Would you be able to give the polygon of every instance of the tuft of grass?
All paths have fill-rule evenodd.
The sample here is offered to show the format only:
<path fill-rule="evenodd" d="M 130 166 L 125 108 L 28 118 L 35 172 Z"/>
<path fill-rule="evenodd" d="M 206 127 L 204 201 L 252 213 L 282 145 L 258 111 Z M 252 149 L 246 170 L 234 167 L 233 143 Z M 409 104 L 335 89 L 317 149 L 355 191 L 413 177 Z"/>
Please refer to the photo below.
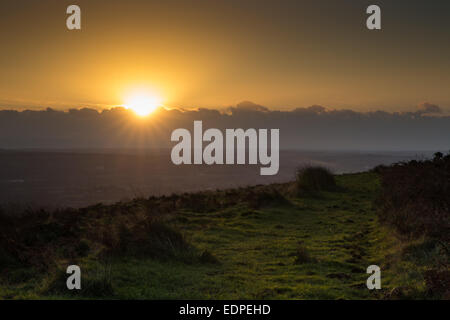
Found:
<path fill-rule="evenodd" d="M 333 174 L 326 168 L 322 167 L 306 166 L 297 169 L 296 176 L 296 187 L 298 195 L 313 195 L 319 192 L 324 191 L 332 191 L 336 189 L 336 183 Z"/>
<path fill-rule="evenodd" d="M 114 290 L 112 280 L 112 262 L 108 259 L 95 264 L 89 268 L 82 267 L 81 282 L 81 289 L 68 290 L 67 285 L 67 279 L 69 275 L 63 269 L 59 269 L 55 272 L 53 277 L 49 278 L 47 282 L 42 289 L 42 293 L 46 295 L 67 296 L 94 298 L 101 298 L 114 297 Z"/>
<path fill-rule="evenodd" d="M 147 219 L 135 224 L 131 224 L 123 223 L 116 227 L 114 232 L 110 233 L 108 237 L 104 236 L 104 242 L 106 245 L 106 252 L 114 256 L 145 257 L 149 257 L 163 261 L 170 260 L 180 261 L 186 263 L 193 263 L 198 259 L 199 255 L 198 250 L 190 244 L 185 235 L 174 227 L 162 221 L 151 219 Z"/>
<path fill-rule="evenodd" d="M 314 261 L 312 257 L 310 255 L 307 249 L 303 244 L 299 244 L 296 250 L 295 255 L 295 259 L 294 264 L 299 264 L 310 263 Z"/>
<path fill-rule="evenodd" d="M 208 264 L 220 264 L 220 262 L 210 251 L 206 250 L 204 250 L 200 256 L 199 260 L 200 260 L 201 263 Z"/>

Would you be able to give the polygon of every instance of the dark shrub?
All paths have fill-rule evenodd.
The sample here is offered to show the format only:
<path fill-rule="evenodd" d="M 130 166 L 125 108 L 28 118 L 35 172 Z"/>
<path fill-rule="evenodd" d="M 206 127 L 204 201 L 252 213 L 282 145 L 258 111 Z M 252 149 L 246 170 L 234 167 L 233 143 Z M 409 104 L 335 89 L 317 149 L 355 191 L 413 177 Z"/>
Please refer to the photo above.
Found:
<path fill-rule="evenodd" d="M 375 167 L 371 170 L 374 172 L 379 174 L 380 173 L 388 167 L 384 165 L 379 165 Z"/>
<path fill-rule="evenodd" d="M 75 250 L 78 255 L 82 257 L 87 256 L 90 250 L 90 246 L 88 241 L 84 239 L 81 239 L 77 246 L 76 246 Z"/>
<path fill-rule="evenodd" d="M 336 183 L 333 175 L 328 169 L 321 167 L 303 167 L 296 170 L 296 185 L 298 194 L 313 194 L 322 191 L 332 191 L 336 189 Z"/>
<path fill-rule="evenodd" d="M 450 298 L 450 270 L 436 270 L 432 269 L 428 270 L 424 273 L 425 284 L 429 295 L 439 298 L 443 298 L 446 299 Z"/>
<path fill-rule="evenodd" d="M 450 155 L 445 156 L 441 153 L 436 153 L 433 160 L 403 162 L 386 167 L 379 171 L 381 179 L 381 193 L 376 203 L 379 210 L 380 220 L 392 225 L 402 234 L 414 237 L 424 235 L 442 240 L 448 244 L 450 233 Z"/>
<path fill-rule="evenodd" d="M 18 262 L 16 258 L 10 253 L 3 248 L 0 248 L 0 272 L 4 269 L 17 266 L 18 264 Z"/>

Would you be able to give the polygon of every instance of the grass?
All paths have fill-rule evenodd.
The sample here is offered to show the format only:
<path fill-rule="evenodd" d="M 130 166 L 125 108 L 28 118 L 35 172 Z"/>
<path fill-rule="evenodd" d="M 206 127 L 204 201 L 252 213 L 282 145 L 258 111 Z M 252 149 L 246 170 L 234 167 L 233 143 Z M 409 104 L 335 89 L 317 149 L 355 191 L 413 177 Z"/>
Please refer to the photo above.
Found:
<path fill-rule="evenodd" d="M 432 298 L 427 291 L 425 275 L 440 251 L 438 244 L 427 244 L 425 239 L 400 241 L 390 228 L 379 223 L 373 203 L 379 192 L 379 179 L 377 173 L 364 173 L 335 176 L 337 187 L 334 191 L 321 191 L 319 196 L 294 196 L 290 190 L 295 189 L 295 183 L 274 185 L 137 200 L 121 205 L 91 207 L 71 216 L 73 231 L 77 238 L 71 239 L 73 250 L 51 253 L 52 262 L 46 270 L 32 265 L 22 265 L 9 254 L 2 254 L 0 245 L 0 261 L 5 260 L 10 266 L 0 270 L 0 299 L 69 299 L 73 298 L 154 299 L 339 299 Z M 82 285 L 89 289 L 81 293 L 64 290 L 66 276 L 63 269 L 74 262 L 82 268 Z M 371 263 L 381 266 L 382 290 L 368 290 L 365 284 L 367 278 L 366 269 Z M 53 230 L 50 236 L 32 238 L 40 243 L 58 242 L 64 236 Z M 110 225 L 116 226 L 108 229 L 110 237 L 99 243 L 94 235 Z M 156 215 L 164 217 L 158 224 L 145 225 L 147 217 Z M 62 223 L 52 215 L 53 223 Z"/>

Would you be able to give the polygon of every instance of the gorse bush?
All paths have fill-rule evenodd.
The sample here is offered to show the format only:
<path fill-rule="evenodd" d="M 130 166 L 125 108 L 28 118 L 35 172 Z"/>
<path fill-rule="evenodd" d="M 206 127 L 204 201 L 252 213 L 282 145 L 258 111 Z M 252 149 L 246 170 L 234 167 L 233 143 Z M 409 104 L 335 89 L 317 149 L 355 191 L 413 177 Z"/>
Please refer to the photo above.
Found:
<path fill-rule="evenodd" d="M 332 191 L 336 189 L 336 183 L 333 174 L 327 169 L 323 167 L 318 167 L 308 166 L 306 167 L 302 167 L 297 169 L 296 176 L 296 185 L 297 191 L 299 195 L 306 194 L 313 194 L 322 191 Z"/>
<path fill-rule="evenodd" d="M 381 193 L 376 203 L 378 207 L 380 220 L 392 225 L 396 228 L 399 233 L 413 237 L 424 235 L 442 240 L 448 244 L 450 237 L 450 154 L 445 156 L 441 153 L 436 153 L 433 160 L 403 162 L 394 164 L 388 167 L 378 167 L 377 171 L 381 178 Z"/>

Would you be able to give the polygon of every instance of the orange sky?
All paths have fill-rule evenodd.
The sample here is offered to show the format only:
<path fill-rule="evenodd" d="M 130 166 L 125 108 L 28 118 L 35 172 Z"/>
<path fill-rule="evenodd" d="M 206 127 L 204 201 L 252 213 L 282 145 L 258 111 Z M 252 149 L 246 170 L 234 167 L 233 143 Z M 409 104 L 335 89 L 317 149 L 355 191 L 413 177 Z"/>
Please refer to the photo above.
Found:
<path fill-rule="evenodd" d="M 65 26 L 65 8 L 74 1 L 48 1 L 2 0 L 0 4 L 0 108 L 51 107 L 62 109 L 87 106 L 100 108 L 123 104 L 127 92 L 141 88 L 152 90 L 164 99 L 164 105 L 188 107 L 225 107 L 247 99 L 273 108 L 292 108 L 318 104 L 330 107 L 363 110 L 381 109 L 391 111 L 411 109 L 420 102 L 429 101 L 447 110 L 450 106 L 450 21 L 445 15 L 449 6 L 447 1 L 435 1 L 432 6 L 425 1 L 377 1 L 382 8 L 383 31 L 369 31 L 365 29 L 365 9 L 369 1 L 340 2 L 334 1 L 237 1 L 233 0 L 221 1 L 75 1 L 82 8 L 82 31 L 68 31 Z"/>

